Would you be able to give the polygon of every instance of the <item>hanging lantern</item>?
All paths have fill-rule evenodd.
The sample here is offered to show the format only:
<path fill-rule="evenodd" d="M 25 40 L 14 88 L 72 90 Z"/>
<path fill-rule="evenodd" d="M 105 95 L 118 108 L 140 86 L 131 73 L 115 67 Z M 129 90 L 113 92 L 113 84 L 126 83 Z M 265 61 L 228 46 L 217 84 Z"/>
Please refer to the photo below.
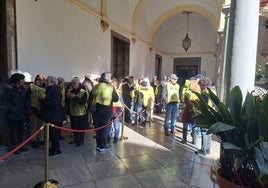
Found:
<path fill-rule="evenodd" d="M 187 15 L 187 32 L 185 37 L 182 41 L 182 46 L 184 49 L 186 53 L 191 46 L 191 39 L 189 37 L 188 32 L 189 18 L 189 13 L 191 13 L 187 11 L 185 12 Z"/>

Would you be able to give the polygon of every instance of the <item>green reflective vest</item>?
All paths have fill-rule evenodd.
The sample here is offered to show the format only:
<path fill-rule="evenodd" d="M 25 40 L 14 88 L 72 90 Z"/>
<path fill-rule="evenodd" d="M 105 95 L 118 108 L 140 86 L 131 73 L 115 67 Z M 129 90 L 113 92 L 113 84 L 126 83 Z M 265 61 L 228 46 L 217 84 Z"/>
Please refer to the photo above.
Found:
<path fill-rule="evenodd" d="M 46 89 L 36 85 L 37 84 L 31 83 L 29 87 L 30 87 L 31 92 L 30 97 L 30 105 L 35 108 L 40 109 L 41 105 L 39 101 L 39 98 L 43 97 L 45 94 Z"/>
<path fill-rule="evenodd" d="M 179 91 L 180 87 L 177 83 L 175 84 L 174 84 L 168 82 L 166 86 L 167 88 L 167 97 L 168 103 L 173 102 L 180 102 L 179 95 Z"/>
<path fill-rule="evenodd" d="M 106 83 L 101 82 L 95 86 L 92 91 L 93 97 L 94 95 L 93 101 L 93 105 L 100 104 L 106 106 L 110 106 L 112 101 L 113 87 L 111 84 L 108 84 Z"/>
<path fill-rule="evenodd" d="M 72 116 L 81 116 L 87 114 L 86 105 L 87 104 L 80 104 L 74 101 L 75 100 L 70 100 L 69 107 L 71 117 Z M 79 93 L 76 95 L 78 98 L 82 98 L 86 92 L 84 89 L 80 89 Z M 72 90 L 70 89 L 67 91 L 69 92 Z"/>

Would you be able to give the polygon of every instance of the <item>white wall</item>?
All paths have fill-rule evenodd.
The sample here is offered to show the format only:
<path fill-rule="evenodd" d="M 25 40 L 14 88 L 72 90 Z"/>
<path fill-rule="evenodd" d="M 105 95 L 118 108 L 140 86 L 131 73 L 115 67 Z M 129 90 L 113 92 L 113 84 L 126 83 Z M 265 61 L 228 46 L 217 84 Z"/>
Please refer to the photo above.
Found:
<path fill-rule="evenodd" d="M 21 0 L 17 2 L 17 8 L 18 60 L 19 70 L 30 73 L 33 79 L 36 74 L 42 73 L 46 75 L 62 76 L 69 82 L 73 76 L 78 76 L 82 79 L 87 72 L 92 72 L 98 74 L 105 71 L 110 71 L 111 53 L 111 30 L 120 33 L 117 29 L 110 26 L 106 32 L 101 31 L 100 20 L 87 12 L 77 7 L 71 3 L 65 0 L 47 0 L 43 1 Z M 138 78 L 143 77 L 152 77 L 154 74 L 154 62 L 155 54 L 148 49 L 148 45 L 138 40 L 135 44 L 131 44 L 130 51 L 130 73 Z"/>
<path fill-rule="evenodd" d="M 79 76 L 81 79 L 85 73 L 90 72 L 99 73 L 110 70 L 110 32 L 103 33 L 100 26 L 100 21 L 86 12 L 65 0 L 47 0 L 43 1 L 21 0 L 17 2 L 17 22 L 18 60 L 19 70 L 31 73 L 33 78 L 37 74 L 41 73 L 48 75 L 63 76 L 66 80 L 70 80 L 74 76 Z"/>
<path fill-rule="evenodd" d="M 153 38 L 153 45 L 158 49 L 168 54 L 173 54 L 167 56 L 163 62 L 163 67 L 165 67 L 162 72 L 169 75 L 173 70 L 173 66 L 174 58 L 179 57 L 201 57 L 201 65 L 200 69 L 202 73 L 205 72 L 207 77 L 215 81 L 215 75 L 216 59 L 214 55 L 216 54 L 216 34 L 214 29 L 211 23 L 204 17 L 198 14 L 193 13 L 189 15 L 189 28 L 188 32 L 190 37 L 193 43 L 186 54 L 182 46 L 182 41 L 185 36 L 187 31 L 186 27 L 187 19 L 187 14 L 182 14 L 174 16 L 165 22 L 158 30 Z"/>
<path fill-rule="evenodd" d="M 130 73 L 136 77 L 137 78 L 142 78 L 147 77 L 151 79 L 155 72 L 154 66 L 155 68 L 155 53 L 152 51 L 151 53 L 148 47 L 142 43 L 137 42 L 137 43 L 131 45 L 130 62 Z"/>

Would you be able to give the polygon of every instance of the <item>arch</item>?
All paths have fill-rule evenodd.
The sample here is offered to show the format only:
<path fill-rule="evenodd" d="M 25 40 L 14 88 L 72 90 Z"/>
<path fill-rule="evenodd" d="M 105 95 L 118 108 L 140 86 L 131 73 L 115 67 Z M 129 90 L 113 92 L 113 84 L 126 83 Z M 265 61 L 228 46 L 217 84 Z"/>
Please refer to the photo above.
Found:
<path fill-rule="evenodd" d="M 136 28 L 137 18 L 139 13 L 145 1 L 146 0 L 139 0 L 139 1 L 136 6 L 133 14 L 132 23 L 132 33 L 134 36 L 136 32 Z"/>
<path fill-rule="evenodd" d="M 210 12 L 206 9 L 200 6 L 190 4 L 188 5 L 178 6 L 171 9 L 165 13 L 157 20 L 155 22 L 152 26 L 149 33 L 149 44 L 151 44 L 152 40 L 153 37 L 158 28 L 167 20 L 171 17 L 175 15 L 180 14 L 185 11 L 189 11 L 200 14 L 201 15 L 207 18 L 212 24 L 214 28 L 216 35 L 219 24 L 219 19 L 218 19 Z"/>

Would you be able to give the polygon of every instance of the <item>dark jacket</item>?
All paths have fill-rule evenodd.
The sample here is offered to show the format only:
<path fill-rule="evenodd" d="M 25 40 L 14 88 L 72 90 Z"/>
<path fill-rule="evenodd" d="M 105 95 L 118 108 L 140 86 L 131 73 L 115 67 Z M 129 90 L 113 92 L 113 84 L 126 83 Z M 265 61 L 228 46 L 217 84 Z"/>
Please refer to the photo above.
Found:
<path fill-rule="evenodd" d="M 185 96 L 184 101 L 183 111 L 182 114 L 181 119 L 181 123 L 194 123 L 193 119 L 192 118 L 193 114 L 194 115 L 193 107 L 194 107 L 193 105 L 187 96 Z"/>
<path fill-rule="evenodd" d="M 45 98 L 41 99 L 40 100 L 41 104 L 41 108 L 39 116 L 40 118 L 41 119 L 47 123 L 57 124 L 62 122 L 63 120 L 63 110 L 61 106 L 62 95 L 60 89 L 56 86 L 58 85 L 53 85 L 46 88 L 46 94 Z"/>
<path fill-rule="evenodd" d="M 26 120 L 26 114 L 25 95 L 25 89 L 23 86 L 19 87 L 19 88 L 14 85 L 9 85 L 9 84 L 5 87 L 3 95 L 3 100 L 5 105 L 6 111 L 6 118 L 9 120 Z"/>

